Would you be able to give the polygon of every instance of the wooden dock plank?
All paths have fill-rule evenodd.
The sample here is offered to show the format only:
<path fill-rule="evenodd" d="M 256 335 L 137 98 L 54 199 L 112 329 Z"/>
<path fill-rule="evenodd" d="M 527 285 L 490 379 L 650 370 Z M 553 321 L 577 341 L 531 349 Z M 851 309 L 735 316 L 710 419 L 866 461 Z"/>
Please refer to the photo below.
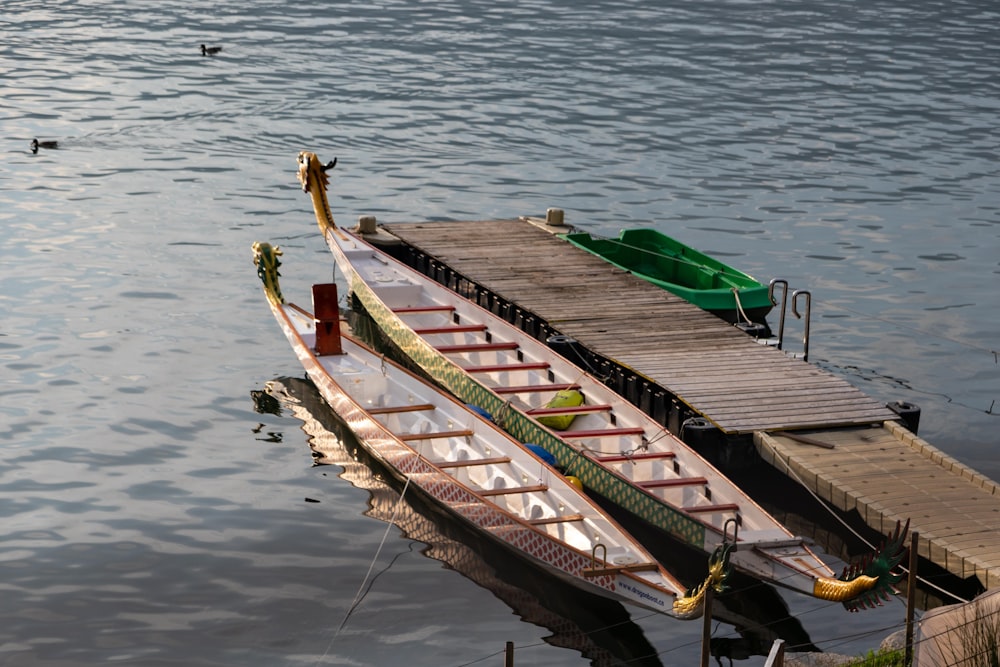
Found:
<path fill-rule="evenodd" d="M 841 379 L 772 348 L 760 345 L 732 326 L 669 293 L 631 275 L 527 222 L 494 220 L 470 222 L 432 222 L 389 225 L 385 228 L 422 252 L 515 304 L 525 312 L 543 316 L 550 326 L 578 341 L 581 345 L 630 368 L 637 369 L 727 433 L 747 433 L 761 429 L 805 428 L 814 426 L 873 423 L 895 418 L 894 414 Z"/>
<path fill-rule="evenodd" d="M 755 442 L 762 457 L 773 465 L 799 479 L 814 492 L 844 511 L 857 510 L 869 525 L 883 532 L 898 519 L 911 519 L 911 530 L 920 531 L 922 543 L 921 554 L 960 577 L 977 575 L 985 586 L 1000 586 L 1000 532 L 996 531 L 1000 514 L 1000 498 L 996 484 L 954 461 L 943 466 L 938 462 L 947 457 L 924 441 L 896 424 L 885 424 L 880 430 L 867 427 L 825 432 L 810 432 L 808 436 L 833 444 L 831 449 L 806 445 L 780 433 L 756 433 Z"/>

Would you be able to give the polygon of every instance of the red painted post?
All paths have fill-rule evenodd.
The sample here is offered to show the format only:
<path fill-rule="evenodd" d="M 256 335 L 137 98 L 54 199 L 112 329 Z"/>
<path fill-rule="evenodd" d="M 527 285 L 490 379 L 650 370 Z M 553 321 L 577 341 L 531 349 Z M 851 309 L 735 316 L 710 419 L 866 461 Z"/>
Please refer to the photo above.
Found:
<path fill-rule="evenodd" d="M 340 334 L 339 299 L 336 284 L 317 284 L 312 286 L 313 308 L 316 334 L 315 347 L 316 354 L 321 356 L 326 355 L 343 354 Z"/>

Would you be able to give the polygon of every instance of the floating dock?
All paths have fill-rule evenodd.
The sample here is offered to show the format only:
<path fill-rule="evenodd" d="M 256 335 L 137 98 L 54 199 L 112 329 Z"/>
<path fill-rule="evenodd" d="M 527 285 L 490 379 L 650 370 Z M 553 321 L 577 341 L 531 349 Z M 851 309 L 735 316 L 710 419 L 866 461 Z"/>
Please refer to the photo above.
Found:
<path fill-rule="evenodd" d="M 842 511 L 856 510 L 869 526 L 884 535 L 906 518 L 921 535 L 920 555 L 962 579 L 976 577 L 985 588 L 1000 585 L 1000 492 L 996 484 L 940 452 L 899 424 L 900 415 L 836 376 L 769 346 L 762 345 L 726 322 L 559 239 L 550 231 L 524 219 L 463 222 L 436 222 L 383 225 L 381 229 L 403 242 L 391 252 L 403 261 L 540 338 L 563 336 L 576 342 L 563 352 L 570 359 L 574 354 L 616 390 L 686 440 L 685 426 L 698 421 L 721 435 L 720 448 L 737 441 L 751 442 L 761 457 Z"/>
<path fill-rule="evenodd" d="M 910 529 L 920 533 L 919 555 L 962 579 L 976 578 L 986 589 L 1000 586 L 1000 489 L 997 484 L 939 450 L 895 422 L 886 422 L 881 426 L 815 431 L 792 434 L 757 432 L 755 438 L 761 458 L 843 512 L 856 511 L 868 526 L 885 535 L 890 534 L 898 521 L 910 520 Z"/>
<path fill-rule="evenodd" d="M 385 229 L 405 242 L 410 251 L 404 261 L 542 338 L 550 332 L 570 336 L 583 348 L 603 357 L 604 371 L 622 374 L 626 397 L 638 404 L 648 402 L 650 414 L 675 412 L 678 425 L 691 416 L 701 416 L 726 435 L 747 434 L 763 431 L 871 424 L 899 418 L 897 414 L 840 378 L 769 346 L 759 344 L 743 332 L 686 301 L 629 274 L 525 221 L 458 222 L 387 225 Z M 669 400 L 660 410 L 656 403 Z"/>

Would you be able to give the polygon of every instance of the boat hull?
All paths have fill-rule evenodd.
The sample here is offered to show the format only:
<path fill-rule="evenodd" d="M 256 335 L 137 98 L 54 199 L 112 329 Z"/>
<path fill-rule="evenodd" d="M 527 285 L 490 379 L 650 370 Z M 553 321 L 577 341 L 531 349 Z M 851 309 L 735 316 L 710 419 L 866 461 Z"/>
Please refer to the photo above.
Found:
<path fill-rule="evenodd" d="M 309 380 L 284 377 L 266 382 L 265 392 L 301 421 L 317 464 L 338 466 L 342 471 L 337 476 L 370 493 L 365 515 L 399 527 L 408 538 L 430 545 L 422 553 L 445 564 L 508 605 L 514 613 L 526 621 L 546 629 L 552 634 L 549 643 L 576 651 L 600 664 L 644 664 L 643 657 L 657 653 L 641 629 L 631 621 L 628 610 L 617 601 L 587 593 L 530 565 L 507 549 L 499 549 L 477 531 L 456 520 L 436 503 L 414 495 L 400 496 L 401 485 L 387 480 L 394 477 L 388 469 L 372 458 L 329 407 Z M 760 646 L 769 646 L 776 638 L 789 636 L 786 631 L 774 632 L 755 607 L 753 617 L 725 613 L 727 609 L 718 603 L 713 606 L 713 617 L 750 630 Z M 774 607 L 765 609 L 765 619 L 787 617 L 787 609 Z M 804 636 L 796 644 L 809 641 L 800 628 L 792 628 L 793 636 Z M 593 628 L 610 628 L 602 633 Z"/>
<path fill-rule="evenodd" d="M 653 229 L 632 229 L 622 231 L 617 239 L 595 237 L 583 232 L 559 235 L 573 245 L 600 257 L 611 264 L 662 288 L 731 323 L 752 322 L 762 324 L 773 306 L 767 286 L 748 275 Z"/>

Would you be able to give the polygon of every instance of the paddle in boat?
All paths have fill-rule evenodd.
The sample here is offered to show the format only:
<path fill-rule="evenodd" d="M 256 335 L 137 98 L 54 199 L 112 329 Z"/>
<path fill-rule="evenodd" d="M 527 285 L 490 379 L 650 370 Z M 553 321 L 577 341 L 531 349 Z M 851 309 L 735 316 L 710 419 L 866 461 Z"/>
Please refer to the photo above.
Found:
<path fill-rule="evenodd" d="M 557 235 L 575 246 L 598 256 L 615 266 L 664 289 L 733 324 L 762 324 L 773 306 L 768 286 L 759 282 L 751 276 L 654 229 L 630 229 L 621 231 L 617 238 L 602 237 L 583 232 Z"/>
<path fill-rule="evenodd" d="M 413 487 L 489 537 L 544 570 L 584 590 L 681 619 L 702 615 L 705 586 L 721 586 L 728 568 L 721 550 L 706 581 L 690 593 L 637 542 L 570 481 L 543 459 L 544 451 L 523 445 L 469 407 L 341 332 L 336 284 L 314 285 L 312 313 L 283 299 L 278 282 L 279 250 L 266 243 L 255 243 L 252 250 L 270 307 L 296 354 L 324 399 L 354 432 L 367 451 L 409 487 Z"/>
<path fill-rule="evenodd" d="M 560 470 L 580 480 L 583 486 L 636 518 L 709 555 L 725 549 L 733 566 L 751 576 L 827 600 L 841 601 L 850 606 L 866 605 L 882 597 L 901 576 L 892 571 L 902 557 L 905 530 L 898 529 L 883 551 L 870 557 L 871 567 L 850 569 L 841 579 L 805 544 L 700 456 L 645 413 L 539 341 L 495 315 L 401 263 L 335 224 L 327 199 L 328 169 L 309 151 L 299 155 L 299 180 L 311 196 L 317 221 L 353 296 L 392 342 L 431 377 L 462 400 L 479 408 L 519 441 L 540 446 L 553 455 Z"/>

